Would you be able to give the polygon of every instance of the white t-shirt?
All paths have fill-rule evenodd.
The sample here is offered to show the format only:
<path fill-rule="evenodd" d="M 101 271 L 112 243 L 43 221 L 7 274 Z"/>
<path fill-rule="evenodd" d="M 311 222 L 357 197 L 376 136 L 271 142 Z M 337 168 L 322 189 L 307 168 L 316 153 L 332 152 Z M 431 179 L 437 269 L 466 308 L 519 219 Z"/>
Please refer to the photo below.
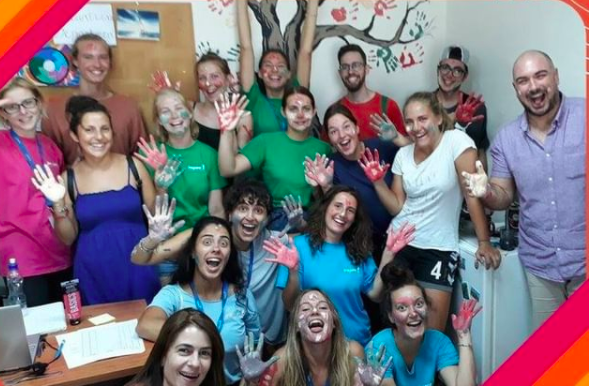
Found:
<path fill-rule="evenodd" d="M 462 201 L 462 194 L 460 188 L 460 181 L 455 166 L 455 160 L 468 148 L 477 149 L 472 139 L 466 134 L 458 130 L 451 130 L 444 133 L 437 147 L 432 154 L 416 166 L 414 159 L 414 144 L 403 147 L 397 153 L 392 168 L 394 174 L 402 176 L 403 180 L 403 188 L 406 194 L 406 199 L 401 211 L 393 220 L 394 229 L 398 229 L 403 223 L 407 222 L 416 226 L 415 238 L 409 245 L 423 249 L 435 249 L 443 251 L 458 251 L 458 232 L 459 218 Z"/>
<path fill-rule="evenodd" d="M 284 343 L 285 339 L 287 317 L 282 298 L 282 290 L 276 287 L 276 281 L 279 265 L 275 263 L 266 262 L 265 259 L 272 259 L 276 257 L 263 249 L 263 241 L 269 239 L 271 236 L 278 237 L 279 232 L 262 230 L 260 234 L 253 242 L 253 270 L 251 278 L 251 282 L 248 287 L 252 292 L 256 301 L 258 308 L 262 330 L 264 332 L 266 341 L 272 344 Z M 247 281 L 249 270 L 250 250 L 237 252 L 244 275 L 244 279 Z M 284 244 L 288 243 L 288 235 L 278 239 Z"/>

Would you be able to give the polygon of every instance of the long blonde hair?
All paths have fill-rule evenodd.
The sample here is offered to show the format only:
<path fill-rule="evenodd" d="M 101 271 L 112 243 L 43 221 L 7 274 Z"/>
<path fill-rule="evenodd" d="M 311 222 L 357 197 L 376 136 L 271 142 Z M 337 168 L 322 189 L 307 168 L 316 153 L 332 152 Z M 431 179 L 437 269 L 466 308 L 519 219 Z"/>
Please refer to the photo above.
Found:
<path fill-rule="evenodd" d="M 329 381 L 331 385 L 344 386 L 353 386 L 354 382 L 355 366 L 346 340 L 343 331 L 343 327 L 339 316 L 333 304 L 327 295 L 322 291 L 318 289 L 307 289 L 299 294 L 295 302 L 295 307 L 291 314 L 284 357 L 286 359 L 285 364 L 284 371 L 278 381 L 278 385 L 285 386 L 302 386 L 306 385 L 306 376 L 309 370 L 308 365 L 303 353 L 301 336 L 298 326 L 298 314 L 302 297 L 307 293 L 313 291 L 317 291 L 325 297 L 330 308 L 333 314 L 334 326 L 333 333 L 331 337 L 331 357 L 329 369 Z"/>
<path fill-rule="evenodd" d="M 159 99 L 165 96 L 174 96 L 178 98 L 184 106 L 189 112 L 191 111 L 186 100 L 183 95 L 179 92 L 173 89 L 169 88 L 164 88 L 157 93 L 154 99 L 153 106 L 153 119 L 156 124 L 156 132 L 158 136 L 162 141 L 167 142 L 169 138 L 167 131 L 162 126 L 159 122 L 159 116 L 157 107 L 157 103 Z M 194 119 L 191 119 L 190 125 L 190 129 L 191 137 L 196 140 L 199 133 L 199 129 L 198 125 Z"/>

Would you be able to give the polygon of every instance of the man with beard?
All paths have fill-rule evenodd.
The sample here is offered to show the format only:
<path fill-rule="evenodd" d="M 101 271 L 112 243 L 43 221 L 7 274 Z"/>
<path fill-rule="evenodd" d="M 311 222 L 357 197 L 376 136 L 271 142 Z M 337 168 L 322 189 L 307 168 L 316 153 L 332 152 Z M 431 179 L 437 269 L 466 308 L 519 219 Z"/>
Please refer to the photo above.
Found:
<path fill-rule="evenodd" d="M 396 131 L 403 136 L 406 136 L 403 118 L 400 110 L 396 102 L 392 99 L 384 96 L 370 89 L 366 85 L 366 76 L 369 72 L 369 67 L 366 61 L 366 55 L 360 46 L 353 44 L 342 46 L 338 52 L 339 70 L 340 76 L 348 92 L 340 101 L 340 103 L 350 109 L 358 122 L 360 140 L 364 140 L 377 137 L 379 133 L 371 125 L 371 116 L 386 116 L 390 122 L 379 120 L 383 123 L 392 123 L 395 127 Z"/>
<path fill-rule="evenodd" d="M 455 127 L 467 133 L 475 143 L 478 155 L 477 158 L 482 164 L 485 170 L 487 170 L 486 150 L 489 146 L 489 140 L 487 134 L 487 117 L 486 106 L 480 97 L 476 98 L 461 91 L 461 85 L 467 80 L 469 72 L 468 67 L 469 54 L 467 50 L 460 46 L 448 46 L 443 51 L 437 69 L 438 84 L 439 88 L 435 92 L 438 99 L 450 117 L 455 120 Z"/>
<path fill-rule="evenodd" d="M 533 325 L 536 329 L 582 284 L 586 273 L 585 252 L 585 205 L 586 103 L 584 98 L 567 98 L 558 90 L 559 78 L 558 72 L 549 56 L 541 51 L 532 50 L 522 53 L 516 60 L 513 69 L 513 84 L 517 97 L 526 112 L 500 130 L 491 147 L 493 170 L 490 181 L 480 166 L 475 174 L 463 173 L 465 185 L 470 194 L 481 198 L 485 206 L 495 210 L 505 210 L 517 195 L 520 205 L 519 234 L 519 256 L 525 269 L 532 300 Z"/>

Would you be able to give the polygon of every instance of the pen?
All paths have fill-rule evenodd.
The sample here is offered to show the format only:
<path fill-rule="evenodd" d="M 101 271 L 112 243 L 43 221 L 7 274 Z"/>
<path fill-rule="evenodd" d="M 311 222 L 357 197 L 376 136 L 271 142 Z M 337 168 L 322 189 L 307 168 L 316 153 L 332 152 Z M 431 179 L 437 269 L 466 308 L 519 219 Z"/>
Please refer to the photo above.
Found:
<path fill-rule="evenodd" d="M 55 354 L 54 359 L 56 359 L 60 357 L 62 353 L 63 348 L 65 343 L 65 338 L 60 344 Z"/>

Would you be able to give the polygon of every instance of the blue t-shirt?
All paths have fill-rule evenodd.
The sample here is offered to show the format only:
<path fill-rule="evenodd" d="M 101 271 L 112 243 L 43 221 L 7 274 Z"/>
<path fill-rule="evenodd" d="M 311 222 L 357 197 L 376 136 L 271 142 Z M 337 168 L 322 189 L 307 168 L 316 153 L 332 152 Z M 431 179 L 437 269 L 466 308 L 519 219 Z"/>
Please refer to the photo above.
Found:
<path fill-rule="evenodd" d="M 224 370 L 227 383 L 231 384 L 237 382 L 242 378 L 236 349 L 236 345 L 242 350 L 246 334 L 252 332 L 257 342 L 260 331 L 260 321 L 255 300 L 250 290 L 246 290 L 245 300 L 233 294 L 228 296 L 226 301 L 222 329 L 220 333 L 225 348 Z M 157 307 L 163 310 L 168 317 L 180 310 L 187 308 L 196 308 L 195 301 L 192 293 L 187 293 L 177 284 L 164 286 L 154 298 L 149 307 Z M 221 300 L 210 301 L 201 299 L 204 312 L 216 325 L 221 314 L 222 304 Z"/>
<path fill-rule="evenodd" d="M 408 369 L 402 355 L 396 345 L 393 334 L 392 329 L 385 329 L 374 336 L 372 340 L 374 353 L 384 344 L 386 349 L 385 358 L 385 362 L 391 356 L 394 358 L 392 364 L 384 375 L 384 379 L 388 379 L 393 378 L 397 386 L 429 386 L 433 385 L 436 374 L 446 367 L 458 365 L 459 359 L 458 354 L 456 349 L 448 337 L 444 334 L 436 330 L 426 330 L 423 341 L 417 356 L 414 361 L 412 368 Z"/>
<path fill-rule="evenodd" d="M 317 288 L 325 292 L 334 304 L 340 316 L 345 334 L 348 339 L 355 340 L 364 346 L 370 339 L 370 324 L 368 314 L 364 308 L 361 293 L 367 293 L 372 289 L 377 270 L 373 257 L 369 257 L 357 267 L 347 255 L 344 243 L 333 244 L 324 242 L 322 249 L 313 255 L 307 235 L 300 235 L 294 238 L 294 243 L 299 253 L 300 260 L 299 267 L 299 278 L 301 290 L 312 288 Z M 277 281 L 277 287 L 284 289 L 287 285 L 289 272 L 287 267 L 281 266 L 279 270 Z"/>
<path fill-rule="evenodd" d="M 345 159 L 340 153 L 333 153 L 329 158 L 334 161 L 334 172 L 333 183 L 345 185 L 353 188 L 358 191 L 366 209 L 373 223 L 373 232 L 383 235 L 387 230 L 392 218 L 388 211 L 381 202 L 377 194 L 373 184 L 366 176 L 358 161 L 352 161 Z M 364 141 L 365 147 L 379 152 L 380 160 L 392 165 L 396 154 L 399 148 L 391 142 L 386 142 L 376 138 Z M 384 180 L 387 186 L 391 187 L 393 176 L 390 167 L 385 176 Z"/>

